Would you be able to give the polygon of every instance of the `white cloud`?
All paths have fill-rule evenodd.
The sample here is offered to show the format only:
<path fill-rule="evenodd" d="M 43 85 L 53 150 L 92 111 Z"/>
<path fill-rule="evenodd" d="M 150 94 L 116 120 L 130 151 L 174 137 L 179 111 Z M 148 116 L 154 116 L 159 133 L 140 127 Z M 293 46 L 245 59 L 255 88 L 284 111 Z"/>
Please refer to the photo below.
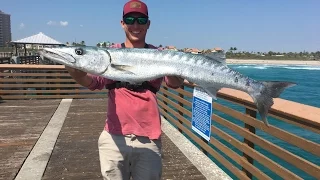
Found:
<path fill-rule="evenodd" d="M 67 26 L 68 24 L 68 22 L 66 21 L 60 21 L 60 25 L 63 26 Z"/>
<path fill-rule="evenodd" d="M 60 25 L 61 26 L 67 26 L 68 24 L 68 22 L 66 21 L 60 21 L 59 23 L 55 21 L 51 21 L 51 20 L 47 22 L 47 25 L 54 26 Z"/>
<path fill-rule="evenodd" d="M 21 29 L 25 28 L 25 24 L 24 23 L 20 23 L 19 28 Z"/>
<path fill-rule="evenodd" d="M 51 21 L 51 20 L 47 22 L 47 25 L 56 25 L 57 23 L 55 21 Z"/>

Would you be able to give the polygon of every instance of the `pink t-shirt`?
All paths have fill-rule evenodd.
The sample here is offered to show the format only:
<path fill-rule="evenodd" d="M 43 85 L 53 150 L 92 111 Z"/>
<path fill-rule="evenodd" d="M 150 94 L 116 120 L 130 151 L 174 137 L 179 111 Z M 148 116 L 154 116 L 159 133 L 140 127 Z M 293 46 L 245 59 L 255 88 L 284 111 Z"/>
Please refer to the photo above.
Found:
<path fill-rule="evenodd" d="M 149 137 L 149 139 L 158 139 L 161 134 L 161 126 L 160 113 L 158 107 L 157 99 L 155 94 L 151 91 L 147 90 L 141 92 L 137 92 L 131 91 L 125 88 L 120 88 L 118 89 L 113 89 L 109 91 L 108 96 L 107 117 L 105 126 L 105 130 L 110 133 L 119 135 L 134 134 L 137 136 L 142 136 Z M 92 78 L 93 82 L 88 87 L 90 90 L 101 89 L 105 88 L 105 85 L 112 83 L 115 81 L 104 78 L 104 77 L 88 74 Z M 159 89 L 163 80 L 167 83 L 167 79 L 166 77 L 160 78 L 150 81 L 155 88 Z M 120 48 L 122 44 L 116 44 L 111 47 Z M 149 48 L 157 49 L 154 46 L 149 44 Z M 173 88 L 178 88 L 176 87 L 170 87 Z"/>

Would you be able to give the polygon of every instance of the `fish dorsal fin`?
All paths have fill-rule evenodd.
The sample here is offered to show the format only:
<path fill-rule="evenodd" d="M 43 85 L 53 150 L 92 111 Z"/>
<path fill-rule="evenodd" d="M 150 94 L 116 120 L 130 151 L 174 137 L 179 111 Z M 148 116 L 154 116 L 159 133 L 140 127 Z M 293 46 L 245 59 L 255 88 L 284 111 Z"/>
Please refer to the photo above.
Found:
<path fill-rule="evenodd" d="M 212 52 L 207 54 L 203 54 L 207 57 L 209 57 L 209 58 L 222 63 L 222 64 L 226 64 L 226 56 L 224 52 L 223 51 L 221 52 Z"/>

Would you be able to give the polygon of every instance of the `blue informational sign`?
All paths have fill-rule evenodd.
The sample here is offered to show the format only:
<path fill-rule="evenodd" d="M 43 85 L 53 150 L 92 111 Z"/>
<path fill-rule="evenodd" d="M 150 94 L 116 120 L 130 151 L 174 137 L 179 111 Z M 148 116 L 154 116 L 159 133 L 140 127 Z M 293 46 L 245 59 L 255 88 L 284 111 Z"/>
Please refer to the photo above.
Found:
<path fill-rule="evenodd" d="M 211 123 L 212 117 L 211 119 L 212 111 L 212 97 L 207 94 L 204 90 L 198 87 L 194 87 L 193 97 L 192 108 L 192 129 L 201 136 L 208 141 L 210 140 L 211 128 Z"/>

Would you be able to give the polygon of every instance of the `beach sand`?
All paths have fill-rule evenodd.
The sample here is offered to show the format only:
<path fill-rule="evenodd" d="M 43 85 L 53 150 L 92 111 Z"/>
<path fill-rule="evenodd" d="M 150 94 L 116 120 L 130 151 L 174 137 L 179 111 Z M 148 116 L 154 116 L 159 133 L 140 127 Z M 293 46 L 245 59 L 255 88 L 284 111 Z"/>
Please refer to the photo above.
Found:
<path fill-rule="evenodd" d="M 320 61 L 315 61 L 295 60 L 263 60 L 245 59 L 228 59 L 226 60 L 227 64 L 266 64 L 271 65 L 269 64 L 280 65 L 313 65 L 320 66 Z"/>

